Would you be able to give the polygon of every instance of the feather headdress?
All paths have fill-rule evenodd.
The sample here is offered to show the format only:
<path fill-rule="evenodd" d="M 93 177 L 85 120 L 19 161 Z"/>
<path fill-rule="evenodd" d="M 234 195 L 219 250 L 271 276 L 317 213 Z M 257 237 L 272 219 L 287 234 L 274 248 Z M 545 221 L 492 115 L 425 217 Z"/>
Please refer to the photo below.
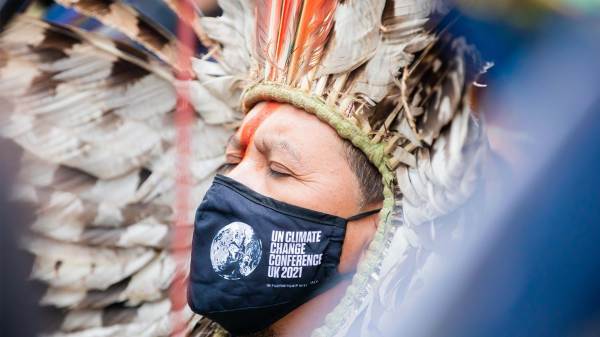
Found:
<path fill-rule="evenodd" d="M 486 145 L 480 121 L 473 115 L 469 99 L 472 83 L 481 69 L 476 51 L 463 39 L 448 32 L 447 8 L 433 0 L 220 0 L 223 15 L 216 19 L 182 11 L 177 1 L 154 1 L 168 14 L 190 27 L 210 53 L 191 60 L 195 77 L 187 83 L 190 101 L 199 118 L 192 126 L 193 156 L 190 161 L 193 204 L 200 201 L 222 159 L 226 140 L 245 113 L 261 100 L 289 103 L 314 114 L 363 151 L 383 176 L 385 198 L 377 232 L 345 296 L 313 336 L 344 336 L 347 332 L 375 327 L 390 319 L 384 309 L 391 299 L 400 306 L 424 277 L 428 265 L 436 258 L 436 246 L 455 236 L 461 224 L 459 207 L 473 195 Z M 129 5 L 132 1 L 59 0 L 63 4 L 120 32 L 118 40 L 71 26 L 60 26 L 29 17 L 18 17 L 0 36 L 0 93 L 10 106 L 3 113 L 2 135 L 24 147 L 18 196 L 34 204 L 38 213 L 26 248 L 36 256 L 32 276 L 49 284 L 42 303 L 60 308 L 66 313 L 57 336 L 163 336 L 171 330 L 166 314 L 169 310 L 166 292 L 180 264 L 166 249 L 174 199 L 172 189 L 175 180 L 173 112 L 175 108 L 178 64 L 174 53 L 182 43 L 150 17 Z M 189 335 L 209 336 L 216 326 L 182 309 Z"/>

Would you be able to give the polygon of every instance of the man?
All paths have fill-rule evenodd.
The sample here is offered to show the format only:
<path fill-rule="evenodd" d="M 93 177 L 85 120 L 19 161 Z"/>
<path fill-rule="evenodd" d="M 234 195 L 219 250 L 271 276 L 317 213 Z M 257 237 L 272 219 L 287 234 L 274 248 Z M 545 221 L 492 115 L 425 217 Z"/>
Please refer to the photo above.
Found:
<path fill-rule="evenodd" d="M 314 116 L 290 105 L 270 102 L 255 106 L 248 114 L 226 148 L 226 162 L 223 173 L 257 192 L 280 201 L 345 218 L 382 207 L 383 194 L 380 175 L 363 153 L 337 135 L 334 129 Z M 258 335 L 302 336 L 321 325 L 325 316 L 338 302 L 351 280 L 346 277 L 325 292 L 318 295 L 293 310 Z M 356 270 L 356 266 L 367 248 L 377 228 L 378 216 L 375 212 L 361 219 L 347 222 L 345 234 L 337 271 L 342 277 L 352 275 Z M 256 228 L 261 226 L 260 219 L 256 219 Z"/>
<path fill-rule="evenodd" d="M 427 277 L 427 269 L 444 254 L 440 247 L 461 235 L 465 222 L 459 207 L 473 195 L 486 145 L 480 122 L 471 111 L 470 91 L 479 67 L 477 53 L 464 39 L 448 33 L 443 7 L 432 1 L 341 1 L 329 0 L 267 1 L 221 0 L 222 16 L 217 18 L 190 16 L 169 0 L 160 12 L 182 20 L 211 51 L 192 60 L 194 76 L 185 75 L 190 101 L 200 120 L 191 126 L 193 150 L 184 165 L 191 173 L 179 180 L 190 184 L 195 211 L 193 240 L 187 297 L 194 316 L 166 290 L 181 296 L 184 270 L 178 270 L 167 247 L 171 211 L 190 201 L 179 199 L 176 208 L 174 181 L 183 165 L 173 165 L 176 140 L 171 114 L 176 108 L 177 92 L 186 93 L 174 74 L 187 67 L 176 55 L 180 42 L 124 2 L 60 2 L 121 32 L 117 40 L 66 27 L 58 27 L 33 18 L 17 18 L 0 38 L 0 86 L 12 105 L 1 132 L 25 149 L 20 196 L 38 206 L 32 236 L 25 247 L 36 256 L 32 276 L 50 285 L 42 303 L 61 308 L 66 314 L 59 329 L 61 334 L 163 336 L 180 327 L 195 335 L 210 335 L 218 324 L 235 335 L 261 333 L 288 336 L 345 336 L 351 333 L 369 336 L 391 320 L 385 308 L 393 303 L 402 311 Z M 178 230 L 188 223 L 186 212 L 177 213 Z M 225 151 L 227 167 L 215 176 Z M 232 127 L 237 128 L 226 149 L 224 144 Z M 170 325 L 170 312 L 176 312 L 176 326 Z"/>
<path fill-rule="evenodd" d="M 445 225 L 441 218 L 453 212 L 472 195 L 479 173 L 480 160 L 485 147 L 478 120 L 471 112 L 469 93 L 478 62 L 476 51 L 463 40 L 446 33 L 437 35 L 423 25 L 427 17 L 434 26 L 437 9 L 413 3 L 307 1 L 290 4 L 269 1 L 264 7 L 240 6 L 223 3 L 224 17 L 203 20 L 208 35 L 221 44 L 221 77 L 202 60 L 194 67 L 200 81 L 208 90 L 226 75 L 249 78 L 240 97 L 245 117 L 226 147 L 225 176 L 217 176 L 196 211 L 188 301 L 192 310 L 220 324 L 233 335 L 318 336 L 345 335 L 354 328 L 366 336 L 389 317 L 366 313 L 379 312 L 391 302 L 405 303 L 439 253 L 433 248 L 454 238 L 465 221 L 455 218 Z M 253 267 L 233 280 L 219 274 L 214 251 L 222 244 L 220 236 L 240 222 L 261 248 Z M 204 109 L 199 98 L 194 105 L 199 112 Z M 245 35 L 235 38 L 241 26 Z M 255 45 L 249 48 L 246 41 L 254 41 Z M 357 36 L 344 34 L 351 29 Z M 312 232 L 318 239 L 309 239 Z"/>

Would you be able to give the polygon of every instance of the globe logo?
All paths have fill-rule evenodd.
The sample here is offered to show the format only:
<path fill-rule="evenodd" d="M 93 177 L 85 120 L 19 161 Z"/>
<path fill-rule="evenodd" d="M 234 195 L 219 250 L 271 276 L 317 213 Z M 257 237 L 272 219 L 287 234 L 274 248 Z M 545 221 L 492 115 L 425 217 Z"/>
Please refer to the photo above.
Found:
<path fill-rule="evenodd" d="M 212 241 L 210 255 L 212 266 L 215 272 L 222 277 L 228 280 L 237 280 L 252 273 L 258 265 L 260 261 L 262 253 L 262 244 L 260 240 L 256 235 L 252 227 L 242 222 L 233 222 L 222 228 L 215 236 Z"/>

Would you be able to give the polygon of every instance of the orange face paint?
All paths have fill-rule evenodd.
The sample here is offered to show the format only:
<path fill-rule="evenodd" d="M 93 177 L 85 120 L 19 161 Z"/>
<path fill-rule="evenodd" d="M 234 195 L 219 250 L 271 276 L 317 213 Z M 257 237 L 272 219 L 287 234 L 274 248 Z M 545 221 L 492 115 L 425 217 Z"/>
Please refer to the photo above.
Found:
<path fill-rule="evenodd" d="M 280 104 L 276 102 L 267 102 L 265 105 L 245 122 L 240 131 L 240 143 L 242 148 L 246 149 L 251 142 L 256 130 L 259 126 Z"/>

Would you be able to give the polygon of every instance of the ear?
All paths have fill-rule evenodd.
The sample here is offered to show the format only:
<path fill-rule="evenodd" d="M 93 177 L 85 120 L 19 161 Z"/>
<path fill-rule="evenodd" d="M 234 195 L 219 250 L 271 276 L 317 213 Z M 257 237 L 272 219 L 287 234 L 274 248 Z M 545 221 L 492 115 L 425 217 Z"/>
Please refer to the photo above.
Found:
<path fill-rule="evenodd" d="M 362 258 L 374 236 L 378 226 L 379 218 L 379 213 L 376 213 L 364 218 L 348 222 L 347 224 L 344 242 L 343 241 L 342 251 L 338 268 L 338 272 L 342 274 L 354 272 L 358 263 Z M 374 204 L 376 205 L 365 206 L 364 210 L 373 209 L 381 208 L 381 205 Z"/>

